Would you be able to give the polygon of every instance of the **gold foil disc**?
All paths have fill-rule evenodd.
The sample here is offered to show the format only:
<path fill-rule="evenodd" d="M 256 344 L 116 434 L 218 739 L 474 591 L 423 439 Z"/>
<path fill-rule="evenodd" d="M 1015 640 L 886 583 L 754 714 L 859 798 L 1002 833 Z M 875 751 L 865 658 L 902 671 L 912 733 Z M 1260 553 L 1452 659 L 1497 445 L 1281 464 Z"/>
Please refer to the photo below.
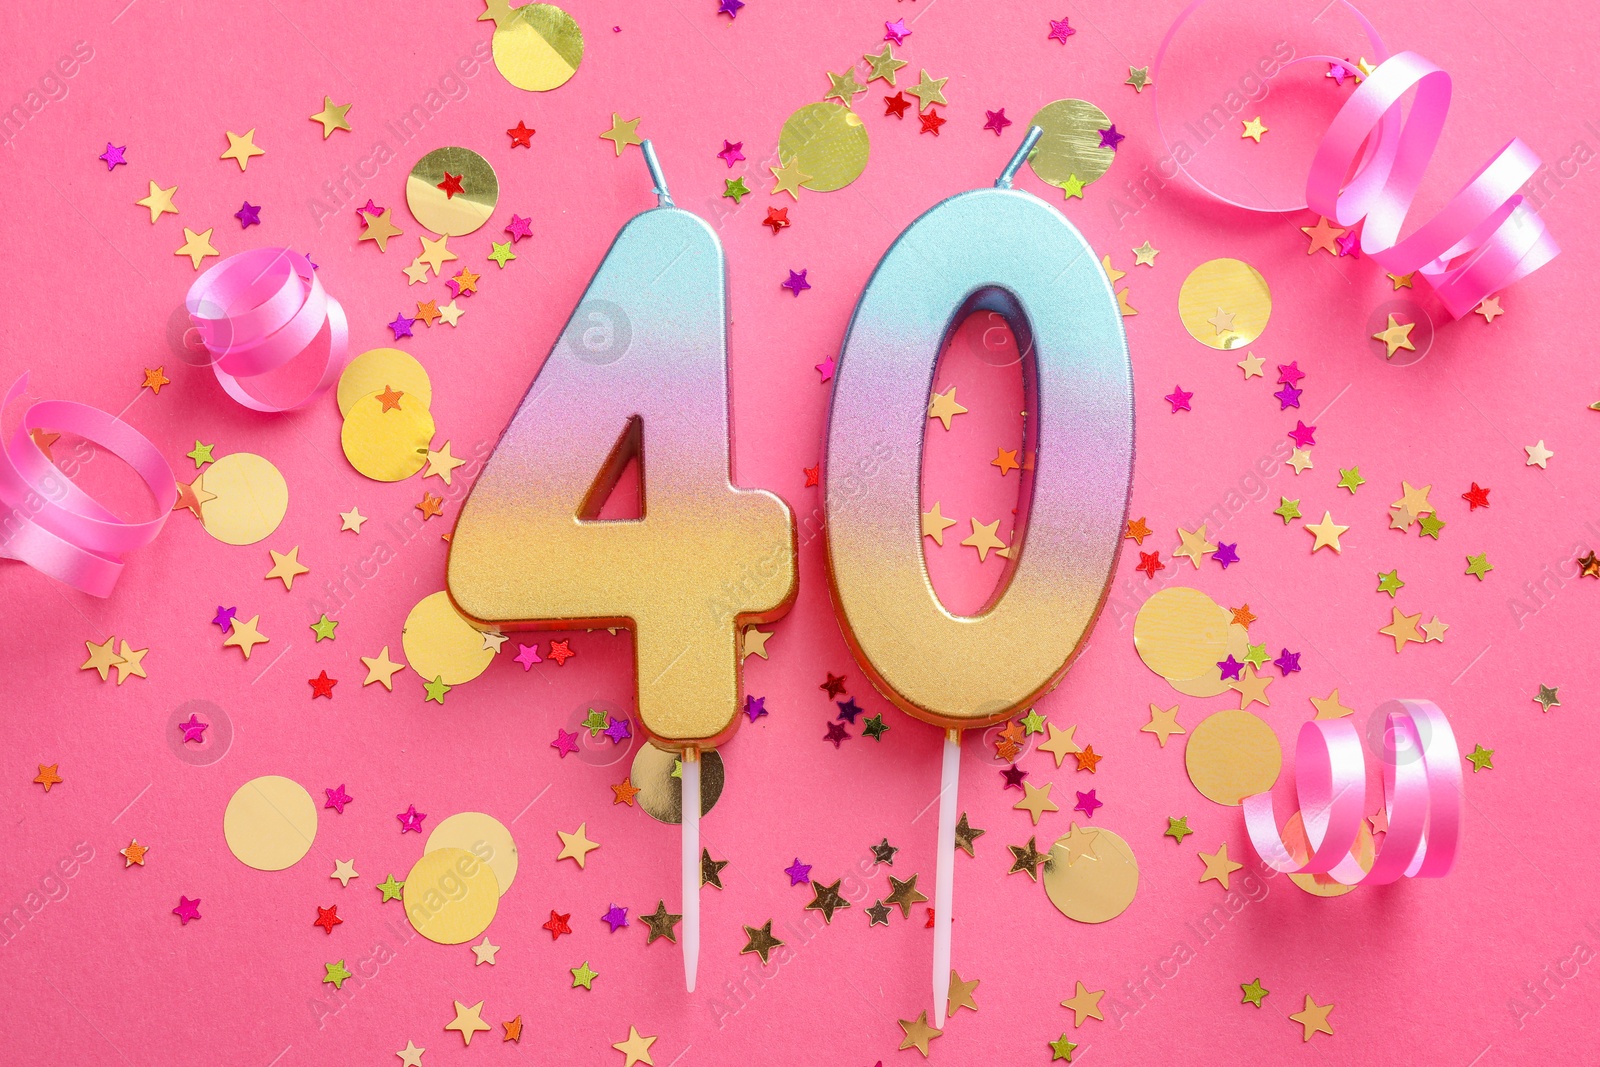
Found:
<path fill-rule="evenodd" d="M 406 183 L 407 202 L 412 214 L 420 224 L 435 233 L 451 236 L 471 234 L 489 220 L 497 202 L 498 184 L 494 170 L 483 156 L 468 149 L 454 146 L 436 149 L 423 156 L 412 169 Z"/>
<path fill-rule="evenodd" d="M 1115 150 L 1101 146 L 1101 132 L 1113 124 L 1105 113 L 1088 101 L 1069 98 L 1048 103 L 1034 115 L 1028 125 L 1039 125 L 1044 133 L 1029 158 L 1029 164 L 1040 180 L 1057 187 L 1064 187 L 1073 179 L 1088 184 L 1103 176 L 1115 159 Z"/>
<path fill-rule="evenodd" d="M 819 102 L 801 107 L 786 120 L 780 131 L 778 150 L 780 165 L 796 164 L 807 179 L 801 183 L 804 188 L 815 191 L 833 191 L 848 185 L 863 172 L 869 157 L 869 136 L 861 118 L 853 110 L 837 102 Z"/>
<path fill-rule="evenodd" d="M 1230 257 L 1204 262 L 1189 273 L 1180 290 L 1178 305 L 1180 317 L 1189 334 L 1199 342 L 1217 350 L 1230 350 L 1253 343 L 1265 330 L 1272 308 L 1270 291 L 1262 275 L 1248 264 Z"/>
<path fill-rule="evenodd" d="M 651 817 L 662 823 L 677 824 L 682 822 L 682 778 L 672 775 L 680 756 L 647 743 L 639 746 L 631 768 L 630 782 L 639 791 L 635 801 Z M 720 796 L 725 783 L 725 767 L 721 756 L 714 750 L 702 750 L 701 755 L 701 812 L 703 816 L 711 811 Z"/>
<path fill-rule="evenodd" d="M 340 376 L 336 396 L 341 415 L 347 415 L 351 406 L 362 397 L 391 387 L 417 399 L 426 407 L 431 407 L 431 382 L 424 367 L 408 353 L 394 348 L 376 348 L 363 353 L 350 362 Z"/>
<path fill-rule="evenodd" d="M 1271 789 L 1281 769 L 1281 750 L 1274 731 L 1259 717 L 1245 711 L 1225 710 L 1213 714 L 1198 724 L 1189 735 L 1185 749 L 1186 769 L 1196 789 L 1209 799 L 1217 803 L 1236 806 L 1247 796 Z"/>
<path fill-rule="evenodd" d="M 428 939 L 441 944 L 460 944 L 478 937 L 486 930 L 497 912 L 500 890 L 492 867 L 467 850 L 458 848 L 441 848 L 425 853 L 413 866 L 403 882 L 402 898 L 407 915 L 414 929 Z"/>
<path fill-rule="evenodd" d="M 228 847 L 238 860 L 255 869 L 267 871 L 283 870 L 295 864 L 306 855 L 315 840 L 317 829 L 317 809 L 308 792 L 296 782 L 280 776 L 270 775 L 248 781 L 236 790 L 225 809 L 223 829 Z"/>
<path fill-rule="evenodd" d="M 1221 678 L 1220 660 L 1197 678 L 1183 679 L 1168 679 L 1170 685 L 1181 694 L 1194 697 L 1206 698 L 1220 695 L 1229 690 L 1229 683 Z M 1231 655 L 1241 662 L 1248 651 L 1248 632 L 1246 628 L 1230 622 L 1228 626 L 1228 642 L 1223 656 Z"/>
<path fill-rule="evenodd" d="M 196 484 L 215 497 L 201 504 L 202 525 L 211 536 L 227 544 L 246 545 L 256 543 L 272 534 L 285 516 L 288 504 L 288 488 L 283 476 L 271 462 L 258 455 L 247 453 L 232 453 L 217 460 L 197 476 Z"/>
<path fill-rule="evenodd" d="M 402 634 L 402 640 L 408 664 L 423 680 L 431 681 L 438 677 L 447 685 L 461 684 L 475 679 L 487 669 L 495 654 L 491 648 L 484 647 L 483 632 L 474 627 L 456 611 L 446 592 L 440 591 L 426 597 L 416 604 L 408 615 Z"/>
<path fill-rule="evenodd" d="M 1289 876 L 1292 882 L 1307 893 L 1323 897 L 1338 897 L 1353 891 L 1358 886 L 1342 884 L 1326 874 L 1295 874 Z M 1304 863 L 1310 853 L 1309 840 L 1305 832 L 1301 813 L 1297 811 L 1290 817 L 1281 835 L 1289 853 L 1296 863 Z M 1364 872 L 1370 870 L 1375 860 L 1375 841 L 1368 824 L 1363 820 L 1351 852 Z"/>
<path fill-rule="evenodd" d="M 495 63 L 503 77 L 516 87 L 531 91 L 548 91 L 564 85 L 575 73 L 583 58 L 584 44 L 581 28 L 567 12 L 557 6 L 539 3 L 521 6 L 512 10 L 510 18 L 500 20 L 494 33 L 492 44 Z"/>
<path fill-rule="evenodd" d="M 1042 881 L 1049 899 L 1066 916 L 1080 922 L 1101 923 L 1120 915 L 1130 906 L 1136 895 L 1139 876 L 1137 861 L 1125 840 L 1111 831 L 1098 828 L 1079 828 L 1075 825 L 1072 833 L 1059 839 L 1051 848 L 1042 870 Z M 1073 847 L 1075 834 L 1080 840 L 1077 848 Z"/>
<path fill-rule="evenodd" d="M 418 472 L 426 463 L 428 450 L 435 432 L 435 424 L 427 404 L 419 397 L 404 392 L 398 399 L 385 395 L 399 390 L 368 393 L 350 405 L 341 429 L 341 443 L 347 459 L 360 473 L 374 480 L 389 482 L 403 480 Z"/>
<path fill-rule="evenodd" d="M 1227 656 L 1232 615 L 1200 590 L 1184 587 L 1174 587 L 1159 591 L 1146 600 L 1135 617 L 1134 642 L 1143 663 L 1153 671 L 1170 681 L 1202 678 Z"/>
<path fill-rule="evenodd" d="M 456 848 L 470 852 L 493 868 L 501 895 L 510 888 L 518 869 L 518 855 L 515 843 L 507 827 L 491 816 L 476 812 L 465 812 L 453 815 L 440 822 L 430 834 L 424 849 L 425 853 L 444 848 Z"/>

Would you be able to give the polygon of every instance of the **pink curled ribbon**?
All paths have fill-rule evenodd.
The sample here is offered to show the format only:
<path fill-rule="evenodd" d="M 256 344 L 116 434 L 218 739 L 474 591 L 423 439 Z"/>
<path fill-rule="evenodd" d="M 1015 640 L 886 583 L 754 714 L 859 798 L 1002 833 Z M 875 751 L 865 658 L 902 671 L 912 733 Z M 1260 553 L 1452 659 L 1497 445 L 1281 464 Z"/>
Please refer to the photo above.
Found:
<path fill-rule="evenodd" d="M 1412 51 L 1390 55 L 1377 30 L 1363 14 L 1347 3 L 1382 60 L 1360 83 L 1332 120 L 1315 154 L 1306 179 L 1306 206 L 1348 229 L 1365 219 L 1360 235 L 1360 249 L 1391 274 L 1417 273 L 1439 297 L 1453 319 L 1469 313 L 1488 297 L 1544 265 L 1559 253 L 1559 247 L 1519 191 L 1542 165 L 1539 156 L 1519 138 L 1513 138 L 1463 186 L 1440 212 L 1403 240 L 1399 234 L 1439 140 L 1449 108 L 1452 89 L 1451 75 Z M 1156 70 L 1179 28 L 1206 0 L 1194 0 L 1170 27 L 1158 49 Z M 1283 66 L 1309 62 L 1349 65 L 1343 58 L 1315 55 L 1295 58 Z M 1402 97 L 1415 88 L 1411 110 L 1402 123 Z M 1204 185 L 1189 175 L 1205 193 L 1233 204 Z"/>
<path fill-rule="evenodd" d="M 178 497 L 174 474 L 160 452 L 149 440 L 122 420 L 88 405 L 66 401 L 42 401 L 28 407 L 15 434 L 0 454 L 0 557 L 17 560 L 93 596 L 106 597 L 111 593 L 122 570 L 121 555 L 149 543 L 160 532 Z M 82 490 L 54 466 L 29 434 L 34 429 L 70 432 L 96 444 L 132 467 L 155 497 L 157 517 L 144 522 L 124 522 Z M 16 400 L 26 388 L 27 374 L 21 375 L 5 397 L 6 407 Z"/>
<path fill-rule="evenodd" d="M 1351 852 L 1366 814 L 1365 762 L 1359 737 L 1350 719 L 1314 720 L 1303 724 L 1296 746 L 1295 786 L 1310 853 L 1303 864 L 1295 860 L 1277 828 L 1270 791 L 1244 798 L 1243 807 L 1250 840 L 1263 861 L 1274 870 L 1289 874 L 1326 874 L 1343 885 L 1392 883 L 1401 877 L 1441 877 L 1449 873 L 1456 860 L 1461 832 L 1461 759 L 1452 730 L 1442 711 L 1429 700 L 1392 700 L 1378 710 L 1385 714 L 1383 773 L 1388 829 L 1370 870 L 1364 870 Z"/>
<path fill-rule="evenodd" d="M 214 372 L 223 389 L 242 405 L 255 411 L 278 412 L 300 407 L 325 391 L 339 377 L 348 347 L 348 326 L 341 304 L 326 291 L 307 257 L 285 248 L 262 248 L 230 256 L 207 270 L 192 285 L 186 299 L 186 309 L 213 361 Z M 286 403 L 264 397 L 259 391 L 270 375 L 302 356 L 321 367 L 315 384 Z"/>

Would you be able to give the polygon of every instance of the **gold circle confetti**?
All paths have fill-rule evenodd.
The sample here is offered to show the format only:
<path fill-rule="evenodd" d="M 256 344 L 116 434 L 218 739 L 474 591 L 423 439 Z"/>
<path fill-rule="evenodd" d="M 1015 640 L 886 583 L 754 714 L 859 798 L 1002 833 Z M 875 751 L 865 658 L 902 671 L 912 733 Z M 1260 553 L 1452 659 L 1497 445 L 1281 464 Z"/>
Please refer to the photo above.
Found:
<path fill-rule="evenodd" d="M 1095 105 L 1085 100 L 1069 98 L 1055 101 L 1042 107 L 1027 124 L 1042 127 L 1043 134 L 1029 158 L 1029 165 L 1041 180 L 1056 187 L 1065 187 L 1075 180 L 1088 185 L 1103 176 L 1115 159 L 1115 150 L 1101 146 L 1101 131 L 1109 129 L 1112 124 L 1108 116 Z"/>
<path fill-rule="evenodd" d="M 424 849 L 425 854 L 445 847 L 468 851 L 493 868 L 501 895 L 510 888 L 518 869 L 518 855 L 514 840 L 506 826 L 491 816 L 477 812 L 463 812 L 451 816 L 440 822 L 430 834 Z"/>
<path fill-rule="evenodd" d="M 1347 894 L 1358 887 L 1340 883 L 1327 874 L 1295 874 L 1289 876 L 1292 882 L 1307 893 L 1322 897 L 1335 897 Z M 1310 853 L 1309 840 L 1305 832 L 1301 813 L 1296 811 L 1286 823 L 1282 837 L 1289 853 L 1296 863 L 1304 863 Z M 1370 871 L 1375 859 L 1375 841 L 1367 822 L 1363 820 L 1351 851 L 1363 871 Z"/>
<path fill-rule="evenodd" d="M 780 130 L 778 152 L 781 166 L 796 165 L 806 179 L 800 183 L 806 189 L 822 192 L 843 188 L 860 176 L 868 162 L 870 146 L 867 130 L 859 115 L 841 103 L 821 102 L 803 106 L 788 117 Z"/>
<path fill-rule="evenodd" d="M 584 44 L 581 28 L 567 12 L 555 5 L 536 3 L 513 8 L 510 19 L 501 19 L 493 35 L 492 46 L 495 63 L 502 76 L 516 87 L 530 91 L 549 91 L 564 85 L 575 73 L 583 58 Z"/>
<path fill-rule="evenodd" d="M 482 632 L 474 627 L 455 609 L 446 592 L 440 591 L 424 598 L 416 604 L 408 615 L 402 634 L 402 640 L 408 664 L 424 680 L 442 679 L 445 684 L 458 685 L 475 679 L 487 669 L 495 654 L 492 648 L 486 648 Z"/>
<path fill-rule="evenodd" d="M 1136 895 L 1139 875 L 1137 862 L 1130 847 L 1120 836 L 1104 828 L 1081 829 L 1074 824 L 1072 832 L 1061 838 L 1051 847 L 1041 878 L 1049 899 L 1067 917 L 1084 923 L 1102 923 L 1120 915 L 1130 906 Z"/>
<path fill-rule="evenodd" d="M 1230 689 L 1229 682 L 1221 677 L 1220 659 L 1198 677 L 1186 679 L 1168 679 L 1169 684 L 1180 694 L 1200 698 L 1208 698 L 1222 694 Z M 1242 661 L 1248 652 L 1248 630 L 1244 627 L 1230 622 L 1228 626 L 1228 642 L 1222 657 L 1231 655 L 1237 660 Z"/>
<path fill-rule="evenodd" d="M 435 424 L 427 404 L 417 397 L 392 388 L 362 396 L 351 405 L 341 428 L 341 445 L 350 464 L 368 478 L 386 482 L 399 481 L 414 475 L 425 465 L 429 448 L 435 432 Z"/>
<path fill-rule="evenodd" d="M 466 148 L 451 146 L 433 150 L 422 157 L 412 168 L 406 184 L 406 197 L 411 213 L 421 225 L 440 235 L 461 236 L 474 232 L 487 222 L 497 204 L 498 184 L 494 170 L 484 157 Z"/>
<path fill-rule="evenodd" d="M 1201 678 L 1227 655 L 1232 615 L 1200 590 L 1184 587 L 1174 587 L 1159 591 L 1146 600 L 1135 617 L 1134 644 L 1145 666 L 1170 681 Z"/>
<path fill-rule="evenodd" d="M 632 785 L 641 791 L 636 796 L 637 804 L 649 815 L 661 823 L 678 824 L 682 819 L 682 777 L 673 775 L 680 756 L 647 743 L 640 746 L 634 758 L 629 778 Z M 701 752 L 701 806 L 702 816 L 710 812 L 719 798 L 725 783 L 725 767 L 721 757 L 714 749 Z"/>
<path fill-rule="evenodd" d="M 1186 278 L 1180 290 L 1177 307 L 1184 326 L 1194 339 L 1216 350 L 1230 350 L 1253 343 L 1265 330 L 1272 308 L 1270 290 L 1262 275 L 1249 265 L 1237 259 L 1219 258 L 1200 264 Z"/>
<path fill-rule="evenodd" d="M 202 524 L 207 532 L 218 540 L 231 545 L 247 545 L 259 542 L 272 534 L 285 516 L 288 504 L 288 487 L 282 475 L 272 463 L 261 456 L 249 453 L 233 453 L 219 458 L 196 477 L 196 484 L 215 499 L 205 499 L 201 505 Z"/>
<path fill-rule="evenodd" d="M 1245 797 L 1273 788 L 1281 767 L 1281 752 L 1276 735 L 1264 721 L 1249 712 L 1225 709 L 1210 716 L 1192 730 L 1185 748 L 1185 762 L 1190 779 L 1198 791 L 1215 803 L 1237 806 Z"/>
<path fill-rule="evenodd" d="M 458 848 L 440 848 L 425 853 L 413 866 L 404 881 L 402 898 L 408 918 L 416 932 L 439 944 L 461 944 L 483 934 L 496 915 L 501 892 L 493 868 L 469 851 Z"/>
<path fill-rule="evenodd" d="M 394 348 L 375 348 L 359 355 L 347 365 L 340 377 L 336 394 L 341 416 L 347 415 L 351 406 L 362 397 L 391 388 L 416 398 L 426 407 L 431 407 L 431 382 L 424 367 L 408 353 Z"/>
<path fill-rule="evenodd" d="M 314 842 L 317 830 L 317 809 L 308 792 L 296 782 L 280 776 L 268 775 L 248 781 L 236 790 L 225 809 L 223 829 L 228 847 L 237 859 L 255 869 L 267 871 L 282 870 L 292 866 L 305 856 Z"/>

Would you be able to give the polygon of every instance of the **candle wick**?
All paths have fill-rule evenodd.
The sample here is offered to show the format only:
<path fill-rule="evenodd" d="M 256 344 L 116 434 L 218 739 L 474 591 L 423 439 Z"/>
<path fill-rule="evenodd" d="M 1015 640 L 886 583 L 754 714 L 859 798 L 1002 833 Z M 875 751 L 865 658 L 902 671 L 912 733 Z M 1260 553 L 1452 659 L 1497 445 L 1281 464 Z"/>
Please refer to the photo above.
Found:
<path fill-rule="evenodd" d="M 1031 153 L 1044 132 L 1040 126 L 1034 125 L 1029 128 L 1022 142 L 995 182 L 995 188 L 1008 189 L 1012 187 L 1015 175 Z M 647 159 L 654 158 L 647 154 Z"/>
<path fill-rule="evenodd" d="M 666 180 L 653 146 L 651 140 L 647 139 L 642 142 L 641 147 L 644 158 L 653 183 L 653 192 L 658 196 L 658 206 L 663 207 L 673 206 L 673 201 L 668 188 Z"/>

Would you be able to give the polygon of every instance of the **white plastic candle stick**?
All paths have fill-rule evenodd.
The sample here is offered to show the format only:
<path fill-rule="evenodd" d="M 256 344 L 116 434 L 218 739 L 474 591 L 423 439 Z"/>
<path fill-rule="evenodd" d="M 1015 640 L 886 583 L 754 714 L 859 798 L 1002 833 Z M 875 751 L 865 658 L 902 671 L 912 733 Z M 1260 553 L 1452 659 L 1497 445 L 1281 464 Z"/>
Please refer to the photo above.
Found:
<path fill-rule="evenodd" d="M 695 992 L 700 942 L 700 911 L 699 907 L 700 865 L 701 762 L 697 752 L 691 749 L 685 751 L 682 762 L 682 862 L 683 956 L 687 992 Z"/>
<path fill-rule="evenodd" d="M 933 983 L 935 1028 L 943 1028 L 948 1005 L 951 967 L 951 929 L 953 890 L 953 873 L 957 816 L 960 751 L 960 732 L 952 729 L 946 732 L 942 763 L 934 909 Z"/>

